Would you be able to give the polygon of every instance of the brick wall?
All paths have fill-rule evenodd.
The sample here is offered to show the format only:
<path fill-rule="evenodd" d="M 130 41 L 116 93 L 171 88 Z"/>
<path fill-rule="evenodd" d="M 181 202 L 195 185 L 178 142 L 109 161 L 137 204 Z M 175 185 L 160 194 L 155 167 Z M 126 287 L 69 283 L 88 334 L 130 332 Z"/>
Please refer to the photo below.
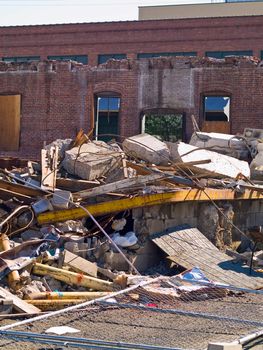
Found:
<path fill-rule="evenodd" d="M 39 153 L 44 141 L 49 142 L 57 138 L 63 138 L 74 137 L 78 130 L 82 127 L 87 133 L 91 126 L 91 113 L 92 95 L 104 92 L 111 92 L 118 93 L 121 97 L 120 123 L 119 128 L 120 136 L 129 136 L 140 132 L 140 117 L 146 109 L 167 109 L 186 114 L 186 132 L 188 139 L 192 133 L 191 114 L 195 115 L 198 122 L 202 123 L 202 96 L 207 93 L 226 94 L 231 96 L 231 133 L 242 133 L 245 127 L 263 128 L 263 120 L 262 116 L 263 106 L 262 92 L 263 80 L 263 69 L 258 61 L 250 59 L 234 58 L 222 60 L 193 58 L 161 58 L 139 61 L 133 60 L 111 61 L 97 67 L 93 67 L 67 62 L 45 62 L 26 64 L 0 64 L 0 94 L 21 94 L 22 98 L 21 111 L 21 127 L 20 148 L 19 152 L 0 152 L 1 155 L 39 158 Z"/>
<path fill-rule="evenodd" d="M 152 52 L 197 52 L 199 56 L 204 56 L 206 51 L 252 50 L 254 55 L 259 57 L 263 46 L 263 38 L 261 34 L 263 30 L 262 16 L 244 16 L 240 17 L 216 18 L 181 19 L 138 21 L 94 23 L 49 25 L 10 27 L 0 27 L 0 57 L 17 56 L 40 56 L 44 60 L 50 55 L 75 55 L 88 54 L 91 66 L 97 65 L 97 54 L 103 54 L 122 53 L 134 58 L 137 53 Z"/>

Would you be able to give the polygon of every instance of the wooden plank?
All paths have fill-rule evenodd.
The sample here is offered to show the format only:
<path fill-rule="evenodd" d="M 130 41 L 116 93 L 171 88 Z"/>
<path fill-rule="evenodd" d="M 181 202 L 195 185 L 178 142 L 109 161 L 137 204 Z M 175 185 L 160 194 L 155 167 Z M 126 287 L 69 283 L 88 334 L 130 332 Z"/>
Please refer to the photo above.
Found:
<path fill-rule="evenodd" d="M 15 151 L 19 150 L 20 132 L 20 115 L 21 95 L 2 95 L 0 98 L 0 147 L 1 151 Z"/>
<path fill-rule="evenodd" d="M 60 189 L 68 190 L 72 192 L 87 190 L 98 186 L 100 185 L 100 182 L 95 180 L 94 181 L 84 180 L 75 179 L 67 178 L 57 178 L 56 181 L 56 187 Z"/>
<path fill-rule="evenodd" d="M 23 195 L 29 197 L 36 197 L 45 195 L 45 191 L 44 193 L 43 191 L 22 185 L 10 182 L 0 179 L 0 189 L 7 190 L 5 191 L 10 191 L 11 193 L 15 193 Z"/>
<path fill-rule="evenodd" d="M 5 299 L 9 299 L 13 300 L 13 304 L 15 309 L 20 312 L 29 313 L 27 314 L 35 313 L 39 313 L 41 310 L 33 305 L 28 304 L 27 302 L 21 299 L 15 295 L 11 293 L 7 290 L 1 287 L 0 288 L 0 296 Z"/>
<path fill-rule="evenodd" d="M 97 273 L 98 269 L 96 264 L 92 263 L 89 261 L 67 250 L 65 250 L 64 253 L 64 259 L 63 264 L 68 266 L 71 268 L 76 272 L 84 273 L 91 276 L 96 277 L 97 277 Z"/>
<path fill-rule="evenodd" d="M 34 300 L 47 300 L 68 299 L 78 299 L 91 300 L 106 296 L 111 294 L 113 292 L 87 292 L 83 291 L 79 292 L 64 292 L 58 291 L 56 292 L 45 292 L 31 293 L 27 295 L 27 299 Z"/>
<path fill-rule="evenodd" d="M 125 189 L 129 189 L 141 187 L 149 183 L 164 179 L 165 175 L 162 173 L 155 173 L 149 175 L 141 176 L 133 178 L 130 178 L 99 186 L 93 189 L 78 192 L 73 194 L 73 197 L 77 199 L 85 199 L 105 194 L 112 192 L 119 191 Z"/>
<path fill-rule="evenodd" d="M 205 132 L 213 132 L 227 134 L 231 134 L 231 131 L 230 122 L 222 121 L 204 121 L 202 127 L 202 131 Z"/>
<path fill-rule="evenodd" d="M 168 203 L 172 203 L 190 201 L 207 201 L 211 199 L 215 201 L 220 200 L 242 200 L 263 199 L 263 194 L 256 191 L 249 190 L 245 190 L 244 193 L 237 193 L 231 189 L 210 189 L 206 188 L 205 190 L 197 189 L 179 189 L 173 192 L 157 194 L 144 195 L 131 198 L 128 198 L 104 202 L 96 204 L 86 205 L 85 207 L 92 215 L 96 216 L 105 215 L 111 213 L 119 212 L 139 207 L 158 205 Z M 37 216 L 37 220 L 40 225 L 69 220 L 76 220 L 88 216 L 87 212 L 81 208 L 76 208 L 74 209 L 69 209 L 43 213 Z"/>
<path fill-rule="evenodd" d="M 51 147 L 50 150 L 41 149 L 41 168 L 42 172 L 41 183 L 41 188 L 44 190 L 49 190 L 54 191 L 56 186 L 56 180 L 58 161 L 58 148 L 56 145 L 55 147 Z"/>
<path fill-rule="evenodd" d="M 198 229 L 180 227 L 171 229 L 166 232 L 158 234 L 154 234 L 151 238 L 155 243 L 158 246 L 168 255 L 170 260 L 183 267 L 186 269 L 190 269 L 196 266 L 198 266 L 211 281 L 223 283 L 239 287 L 254 289 L 263 287 L 263 277 L 259 273 L 255 276 L 248 276 L 249 272 L 249 267 L 244 267 L 240 264 L 233 264 L 229 256 L 219 251 Z"/>
<path fill-rule="evenodd" d="M 20 288 L 21 287 L 20 282 L 20 276 L 17 270 L 10 272 L 7 277 L 8 282 L 8 286 L 14 290 L 16 290 Z M 6 234 L 2 233 L 0 236 L 0 250 L 2 251 L 6 251 L 10 250 L 10 242 L 8 237 Z"/>
<path fill-rule="evenodd" d="M 35 263 L 33 267 L 33 273 L 39 275 L 44 276 L 48 275 L 60 281 L 62 281 L 71 285 L 76 285 L 85 287 L 100 291 L 112 291 L 113 287 L 113 283 L 111 282 L 84 275 L 80 273 L 76 273 L 53 267 L 45 265 L 39 263 Z"/>

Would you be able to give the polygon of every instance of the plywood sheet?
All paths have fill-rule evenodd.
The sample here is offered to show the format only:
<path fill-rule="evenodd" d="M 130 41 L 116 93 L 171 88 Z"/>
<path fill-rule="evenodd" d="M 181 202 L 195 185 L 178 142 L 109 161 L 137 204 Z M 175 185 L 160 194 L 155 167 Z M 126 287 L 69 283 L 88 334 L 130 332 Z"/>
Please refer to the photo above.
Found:
<path fill-rule="evenodd" d="M 215 132 L 219 133 L 230 134 L 230 122 L 220 121 L 204 121 L 202 127 L 202 131 L 205 132 Z"/>
<path fill-rule="evenodd" d="M 0 98 L 0 151 L 15 151 L 19 149 L 20 127 L 20 115 L 21 95 L 2 95 Z"/>
<path fill-rule="evenodd" d="M 243 266 L 241 264 L 233 263 L 231 257 L 221 252 L 196 228 L 185 227 L 177 227 L 162 233 L 156 234 L 151 237 L 155 244 L 156 244 L 177 264 L 187 269 L 190 269 L 194 267 L 199 267 L 210 280 L 243 288 L 255 289 L 263 287 L 263 275 L 253 272 L 253 276 L 249 276 L 249 267 Z"/>

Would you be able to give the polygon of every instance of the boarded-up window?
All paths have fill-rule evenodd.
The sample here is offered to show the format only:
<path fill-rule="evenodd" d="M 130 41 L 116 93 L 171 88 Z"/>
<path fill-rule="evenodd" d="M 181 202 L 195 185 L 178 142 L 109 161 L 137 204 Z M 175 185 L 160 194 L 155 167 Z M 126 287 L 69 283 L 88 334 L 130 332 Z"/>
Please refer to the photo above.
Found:
<path fill-rule="evenodd" d="M 20 118 L 21 96 L 19 95 L 2 95 L 0 98 L 0 151 L 15 151 L 19 149 L 20 125 Z"/>

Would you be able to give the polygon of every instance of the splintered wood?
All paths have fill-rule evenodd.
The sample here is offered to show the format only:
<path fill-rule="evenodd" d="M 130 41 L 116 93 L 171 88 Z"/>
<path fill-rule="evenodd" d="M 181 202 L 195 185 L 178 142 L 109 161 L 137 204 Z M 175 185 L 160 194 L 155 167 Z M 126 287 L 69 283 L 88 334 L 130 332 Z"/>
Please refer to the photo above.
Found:
<path fill-rule="evenodd" d="M 57 146 L 55 147 L 51 147 L 50 150 L 42 149 L 41 152 L 41 163 L 42 171 L 41 184 L 41 188 L 44 190 L 49 190 L 54 191 L 56 184 L 57 167 L 58 159 L 58 148 Z"/>

